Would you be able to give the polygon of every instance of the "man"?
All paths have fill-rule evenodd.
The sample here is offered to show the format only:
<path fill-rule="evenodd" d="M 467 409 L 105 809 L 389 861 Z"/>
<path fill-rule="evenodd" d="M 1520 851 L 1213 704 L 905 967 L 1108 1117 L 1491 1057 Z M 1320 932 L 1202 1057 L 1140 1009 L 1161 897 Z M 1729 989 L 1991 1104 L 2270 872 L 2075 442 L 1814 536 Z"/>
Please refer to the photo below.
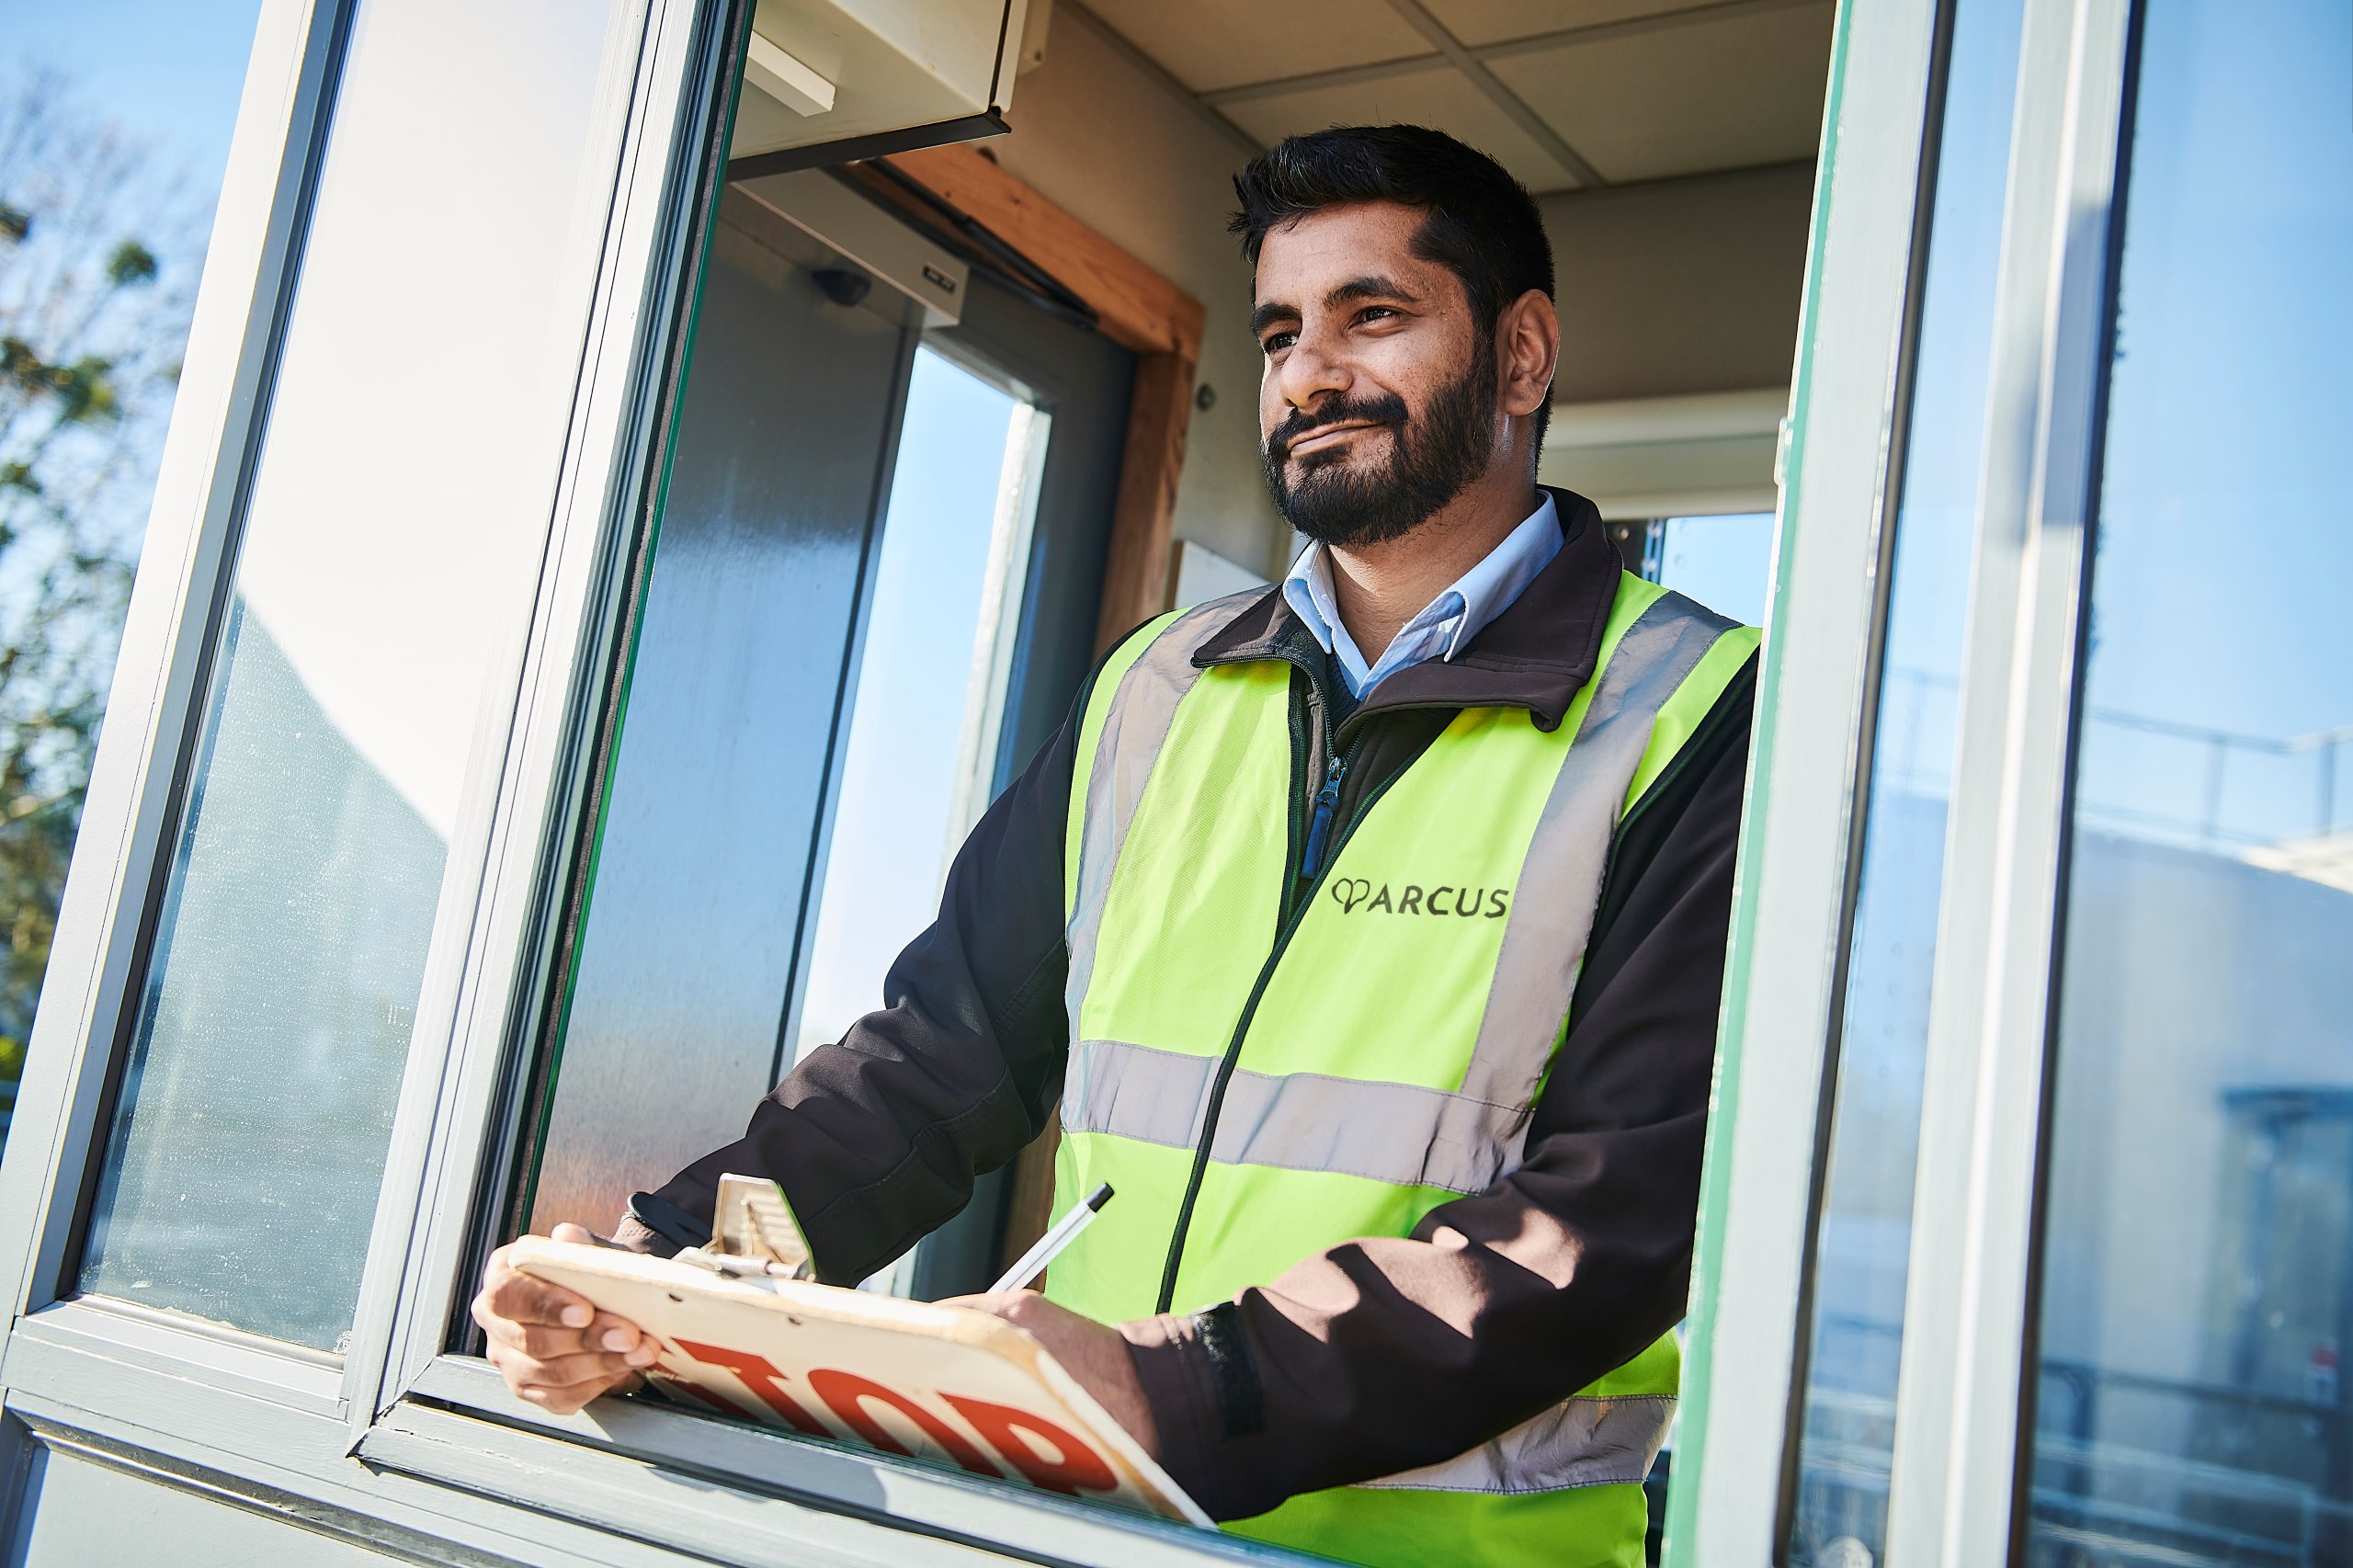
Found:
<path fill-rule="evenodd" d="M 1108 656 L 1064 728 L 978 825 L 951 869 L 938 920 L 899 958 L 881 1010 L 803 1062 L 754 1113 L 746 1137 L 681 1173 L 657 1198 L 701 1217 L 723 1172 L 779 1180 L 828 1280 L 855 1282 L 946 1220 L 1061 1107 L 1057 1210 L 1108 1177 L 1119 1200 L 1051 1269 L 1045 1292 L 966 1300 L 1038 1337 L 1211 1513 L 1241 1532 L 1364 1562 L 1628 1563 L 1643 1559 L 1643 1480 L 1672 1411 L 1746 746 L 1756 634 L 1624 574 L 1590 503 L 1534 483 L 1559 340 L 1549 246 L 1529 198 L 1494 161 L 1437 132 L 1392 126 L 1291 138 L 1236 179 L 1265 365 L 1261 414 L 1267 482 L 1308 546 L 1284 585 L 1153 622 Z M 557 1412 L 628 1382 L 653 1357 L 633 1328 L 496 1260 L 474 1310 L 510 1386 Z M 633 1215 L 620 1239 L 667 1250 Z"/>

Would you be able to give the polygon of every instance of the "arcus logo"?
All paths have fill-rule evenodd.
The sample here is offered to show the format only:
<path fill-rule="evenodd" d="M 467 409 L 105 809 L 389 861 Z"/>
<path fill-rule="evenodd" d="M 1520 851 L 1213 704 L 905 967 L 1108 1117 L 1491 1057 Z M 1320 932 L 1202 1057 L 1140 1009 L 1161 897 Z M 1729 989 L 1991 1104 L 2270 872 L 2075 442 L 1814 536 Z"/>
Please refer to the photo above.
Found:
<path fill-rule="evenodd" d="M 1363 878 L 1336 878 L 1328 884 L 1327 892 L 1345 915 L 1362 911 L 1414 915 L 1502 918 L 1507 914 L 1510 890 L 1439 884 L 1427 887 L 1411 883 L 1396 888 L 1385 881 L 1377 885 Z"/>

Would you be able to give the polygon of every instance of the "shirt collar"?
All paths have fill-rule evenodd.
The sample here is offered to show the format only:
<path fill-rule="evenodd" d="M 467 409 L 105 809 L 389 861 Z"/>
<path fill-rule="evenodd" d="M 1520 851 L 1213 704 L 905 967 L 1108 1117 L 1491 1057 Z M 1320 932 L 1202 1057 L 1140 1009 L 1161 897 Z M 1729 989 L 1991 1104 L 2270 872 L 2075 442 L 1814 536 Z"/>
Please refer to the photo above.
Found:
<path fill-rule="evenodd" d="M 1325 652 L 1335 657 L 1351 691 L 1359 698 L 1378 679 L 1433 656 L 1451 662 L 1477 634 L 1511 605 L 1561 551 L 1563 538 L 1554 500 L 1551 493 L 1540 490 L 1537 508 L 1491 551 L 1404 625 L 1377 665 L 1368 665 L 1339 616 L 1327 547 L 1313 541 L 1300 553 L 1283 585 L 1284 599 Z"/>

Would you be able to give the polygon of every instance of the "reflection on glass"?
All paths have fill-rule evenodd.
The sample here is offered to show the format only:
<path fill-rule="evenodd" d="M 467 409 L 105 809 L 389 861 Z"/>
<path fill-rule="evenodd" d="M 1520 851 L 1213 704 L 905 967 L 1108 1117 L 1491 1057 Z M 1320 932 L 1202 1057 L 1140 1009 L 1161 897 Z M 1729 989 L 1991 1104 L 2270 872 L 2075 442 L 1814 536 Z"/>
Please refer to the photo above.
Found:
<path fill-rule="evenodd" d="M 2353 1412 L 2339 1366 L 2353 1331 L 2353 535 L 2347 436 L 2353 428 L 2353 311 L 2345 284 L 2353 244 L 2353 13 L 2338 0 L 2150 0 L 2145 16 L 2077 761 L 2054 1047 L 2056 1084 L 2045 1211 L 2029 1555 L 2032 1563 L 2317 1564 L 2353 1562 Z"/>
<path fill-rule="evenodd" d="M 0 48 L 0 1142 L 5 1140 L 43 975 L 175 395 L 258 10 L 259 0 L 129 0 L 101 8 L 88 5 L 12 7 Z"/>
<path fill-rule="evenodd" d="M 1657 582 L 1747 626 L 1764 624 L 1771 567 L 1775 517 L 1772 513 L 1670 518 L 1659 524 Z"/>
<path fill-rule="evenodd" d="M 548 283 L 571 225 L 604 25 L 562 0 L 506 6 L 502 19 L 536 40 L 528 84 L 446 42 L 463 22 L 456 0 L 369 2 L 359 11 L 242 541 L 235 582 L 85 1247 L 81 1289 L 197 1315 L 324 1350 L 337 1349 L 350 1327 L 449 844 L 487 682 L 528 605 L 546 518 L 544 490 L 516 492 L 517 424 L 467 406 L 475 392 L 535 407 L 581 326 L 550 312 Z M 494 203 L 443 172 L 495 142 L 506 187 Z M 551 477 L 561 448 L 561 389 L 540 442 Z M 436 114 L 419 119 L 413 99 L 420 79 L 446 89 Z"/>
<path fill-rule="evenodd" d="M 912 381 L 821 891 L 813 949 L 800 1016 L 796 1057 L 839 1037 L 854 1020 L 882 1005 L 884 973 L 902 948 L 932 921 L 948 862 L 993 793 L 994 777 L 979 777 L 996 753 L 994 734 L 982 734 L 1000 703 L 1020 584 L 1012 579 L 1028 550 L 1023 509 L 1035 496 L 1029 479 L 1044 449 L 1044 416 L 927 348 L 919 353 Z"/>
<path fill-rule="evenodd" d="M 883 1005 L 885 974 L 901 949 L 932 922 L 949 862 L 995 791 L 995 741 L 1021 595 L 1017 574 L 1028 554 L 1028 523 L 1046 441 L 1047 417 L 926 348 L 919 353 L 912 380 L 819 901 L 813 952 L 801 1004 L 796 1057 L 839 1038 L 855 1019 Z M 904 1295 L 912 1279 L 886 1275 L 877 1281 Z"/>
<path fill-rule="evenodd" d="M 1790 1561 L 1831 1568 L 1867 1568 L 1882 1555 L 1934 949 L 1957 719 L 1957 689 L 1980 471 L 1990 343 L 2023 0 L 1962 0 L 1954 25 L 1901 506 L 1895 527 L 1891 598 L 1859 894 L 1845 998 L 1828 1170 L 1813 1276 L 1813 1298 Z"/>

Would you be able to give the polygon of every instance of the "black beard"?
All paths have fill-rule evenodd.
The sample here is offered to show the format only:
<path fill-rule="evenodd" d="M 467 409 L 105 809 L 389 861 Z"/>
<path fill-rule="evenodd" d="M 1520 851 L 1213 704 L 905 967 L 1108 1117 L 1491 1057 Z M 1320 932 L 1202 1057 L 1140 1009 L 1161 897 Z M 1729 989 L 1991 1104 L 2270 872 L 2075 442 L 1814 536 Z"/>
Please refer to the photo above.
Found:
<path fill-rule="evenodd" d="M 1421 417 L 1410 418 L 1403 400 L 1392 393 L 1353 401 L 1329 401 L 1311 415 L 1296 409 L 1261 447 L 1265 472 L 1274 503 L 1294 530 L 1328 545 L 1357 549 L 1406 535 L 1458 496 L 1488 465 L 1494 448 L 1494 419 L 1498 398 L 1494 346 L 1483 343 L 1465 375 L 1438 391 Z M 1301 461 L 1301 477 L 1295 484 L 1287 475 L 1287 459 L 1291 444 L 1319 427 L 1352 420 L 1389 424 L 1392 432 L 1392 456 L 1381 472 L 1358 476 L 1343 470 L 1344 452 L 1311 454 Z"/>

